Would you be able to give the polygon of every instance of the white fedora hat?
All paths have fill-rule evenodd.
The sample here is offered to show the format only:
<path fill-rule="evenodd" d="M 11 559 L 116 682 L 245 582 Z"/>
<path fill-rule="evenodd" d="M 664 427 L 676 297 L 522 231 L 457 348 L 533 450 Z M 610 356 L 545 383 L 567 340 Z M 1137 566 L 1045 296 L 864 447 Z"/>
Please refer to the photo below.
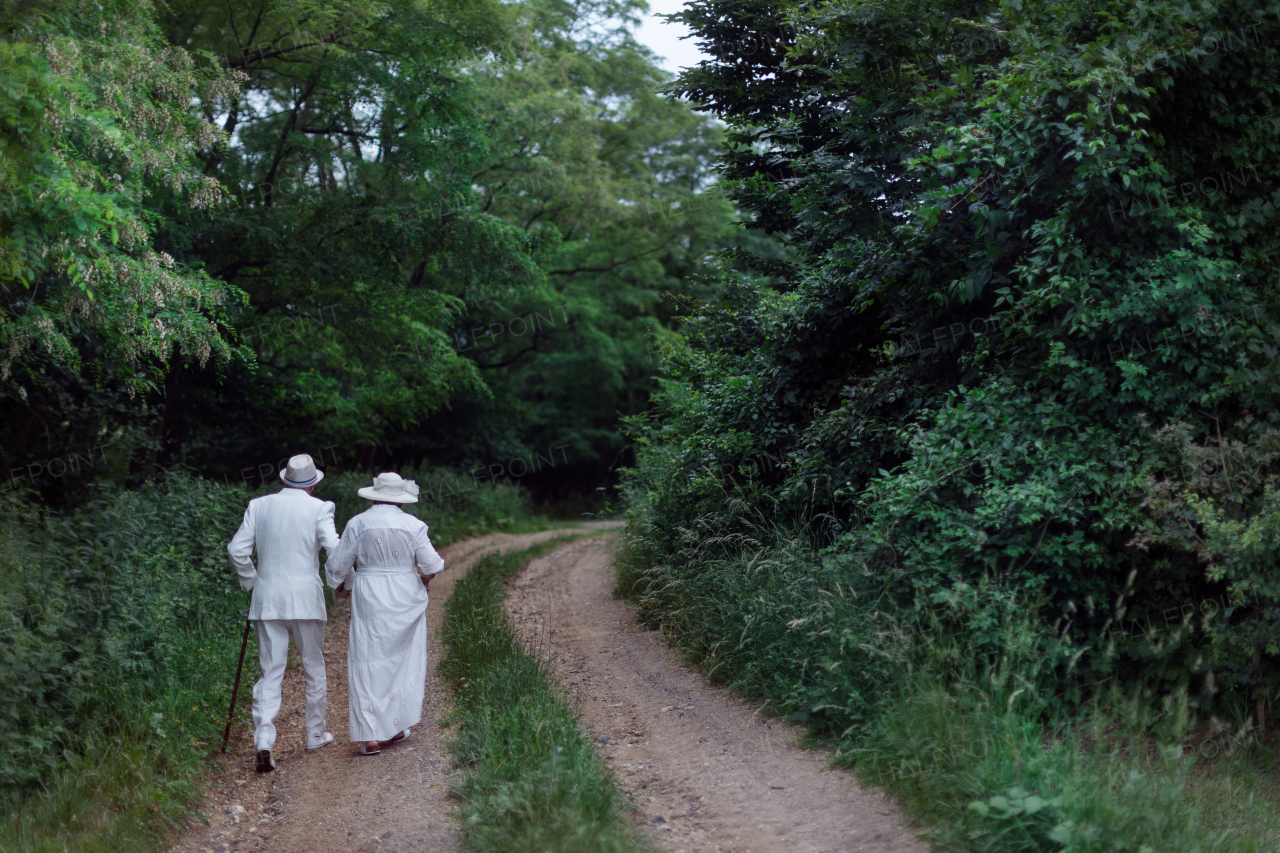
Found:
<path fill-rule="evenodd" d="M 359 489 L 358 496 L 373 501 L 382 501 L 396 503 L 414 503 L 418 501 L 419 488 L 413 480 L 404 480 L 399 474 L 392 472 L 384 472 L 374 478 L 372 486 Z"/>
<path fill-rule="evenodd" d="M 317 484 L 323 479 L 324 473 L 316 469 L 313 458 L 306 454 L 301 454 L 290 457 L 286 468 L 279 472 L 279 476 L 287 486 L 299 488 L 303 488 Z"/>

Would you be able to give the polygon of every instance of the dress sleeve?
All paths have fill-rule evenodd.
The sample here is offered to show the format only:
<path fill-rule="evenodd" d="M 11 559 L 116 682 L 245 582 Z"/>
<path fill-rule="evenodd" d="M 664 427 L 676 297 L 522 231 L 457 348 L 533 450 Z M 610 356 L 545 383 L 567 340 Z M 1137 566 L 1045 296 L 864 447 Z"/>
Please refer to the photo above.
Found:
<path fill-rule="evenodd" d="M 325 566 L 326 579 L 329 586 L 336 589 L 347 579 L 351 572 L 354 563 L 361 526 L 357 521 L 358 517 L 349 520 L 337 545 L 336 550 L 329 551 Z"/>
<path fill-rule="evenodd" d="M 256 577 L 256 570 L 251 557 L 255 542 L 255 527 L 253 517 L 255 511 L 251 502 L 244 514 L 242 524 L 228 545 L 227 549 L 230 561 L 237 574 L 242 589 L 248 591 L 253 589 Z"/>
<path fill-rule="evenodd" d="M 444 562 L 433 547 L 428 536 L 428 529 L 424 524 L 415 542 L 415 562 L 418 569 L 427 577 L 433 576 L 443 570 Z"/>

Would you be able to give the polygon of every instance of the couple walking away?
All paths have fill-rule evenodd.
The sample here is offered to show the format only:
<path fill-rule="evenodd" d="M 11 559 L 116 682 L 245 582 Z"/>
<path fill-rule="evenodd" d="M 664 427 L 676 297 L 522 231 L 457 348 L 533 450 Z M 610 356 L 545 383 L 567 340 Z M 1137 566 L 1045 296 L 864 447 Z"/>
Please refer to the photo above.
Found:
<path fill-rule="evenodd" d="M 426 524 L 401 510 L 399 505 L 417 502 L 418 486 L 394 473 L 383 473 L 356 493 L 374 506 L 349 520 L 340 538 L 334 524 L 334 504 L 312 496 L 313 487 L 324 478 L 309 455 L 293 456 L 280 474 L 285 486 L 280 492 L 252 500 L 227 550 L 243 589 L 253 591 L 248 619 L 254 624 L 262 674 L 253 689 L 253 716 L 257 771 L 274 770 L 275 720 L 281 706 L 281 689 L 290 638 L 297 647 L 304 672 L 306 747 L 311 752 L 335 741 L 326 730 L 326 682 L 323 644 L 326 613 L 318 557 L 321 546 L 326 552 L 325 576 L 337 596 L 352 600 L 348 653 L 350 740 L 361 743 L 360 755 L 378 755 L 382 744 L 404 740 L 421 717 L 425 684 L 427 644 L 426 610 L 430 579 L 445 566 L 428 539 Z M 256 570 L 251 557 L 255 547 L 259 558 Z"/>

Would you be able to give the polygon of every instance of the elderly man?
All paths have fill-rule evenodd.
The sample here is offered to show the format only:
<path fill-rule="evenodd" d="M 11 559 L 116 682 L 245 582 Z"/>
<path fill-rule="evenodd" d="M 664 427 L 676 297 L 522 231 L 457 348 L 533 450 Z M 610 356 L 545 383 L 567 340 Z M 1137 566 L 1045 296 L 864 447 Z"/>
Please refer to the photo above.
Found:
<path fill-rule="evenodd" d="M 306 747 L 310 752 L 335 741 L 326 730 L 326 680 L 323 653 L 324 626 L 327 616 L 319 570 L 318 550 L 323 546 L 330 558 L 340 543 L 334 524 L 334 504 L 311 496 L 314 487 L 323 477 L 308 454 L 293 456 L 280 476 L 286 487 L 279 492 L 250 501 L 241 526 L 229 544 L 228 552 L 243 589 L 253 591 L 248 619 L 254 622 L 262 675 L 253 688 L 253 716 L 257 772 L 268 772 L 276 768 L 272 753 L 277 735 L 274 722 L 281 705 L 281 686 L 291 638 L 299 651 L 304 673 L 306 705 Z M 256 570 L 250 557 L 256 545 L 259 565 Z"/>

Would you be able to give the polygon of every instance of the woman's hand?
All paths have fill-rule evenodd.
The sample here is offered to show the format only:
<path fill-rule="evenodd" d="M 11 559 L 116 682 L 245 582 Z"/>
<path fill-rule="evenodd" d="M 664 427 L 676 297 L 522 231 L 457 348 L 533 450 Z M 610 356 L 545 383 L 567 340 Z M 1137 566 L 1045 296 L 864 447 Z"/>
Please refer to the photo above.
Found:
<path fill-rule="evenodd" d="M 353 593 L 345 588 L 345 580 L 333 591 L 336 598 L 343 599 L 350 598 Z"/>

